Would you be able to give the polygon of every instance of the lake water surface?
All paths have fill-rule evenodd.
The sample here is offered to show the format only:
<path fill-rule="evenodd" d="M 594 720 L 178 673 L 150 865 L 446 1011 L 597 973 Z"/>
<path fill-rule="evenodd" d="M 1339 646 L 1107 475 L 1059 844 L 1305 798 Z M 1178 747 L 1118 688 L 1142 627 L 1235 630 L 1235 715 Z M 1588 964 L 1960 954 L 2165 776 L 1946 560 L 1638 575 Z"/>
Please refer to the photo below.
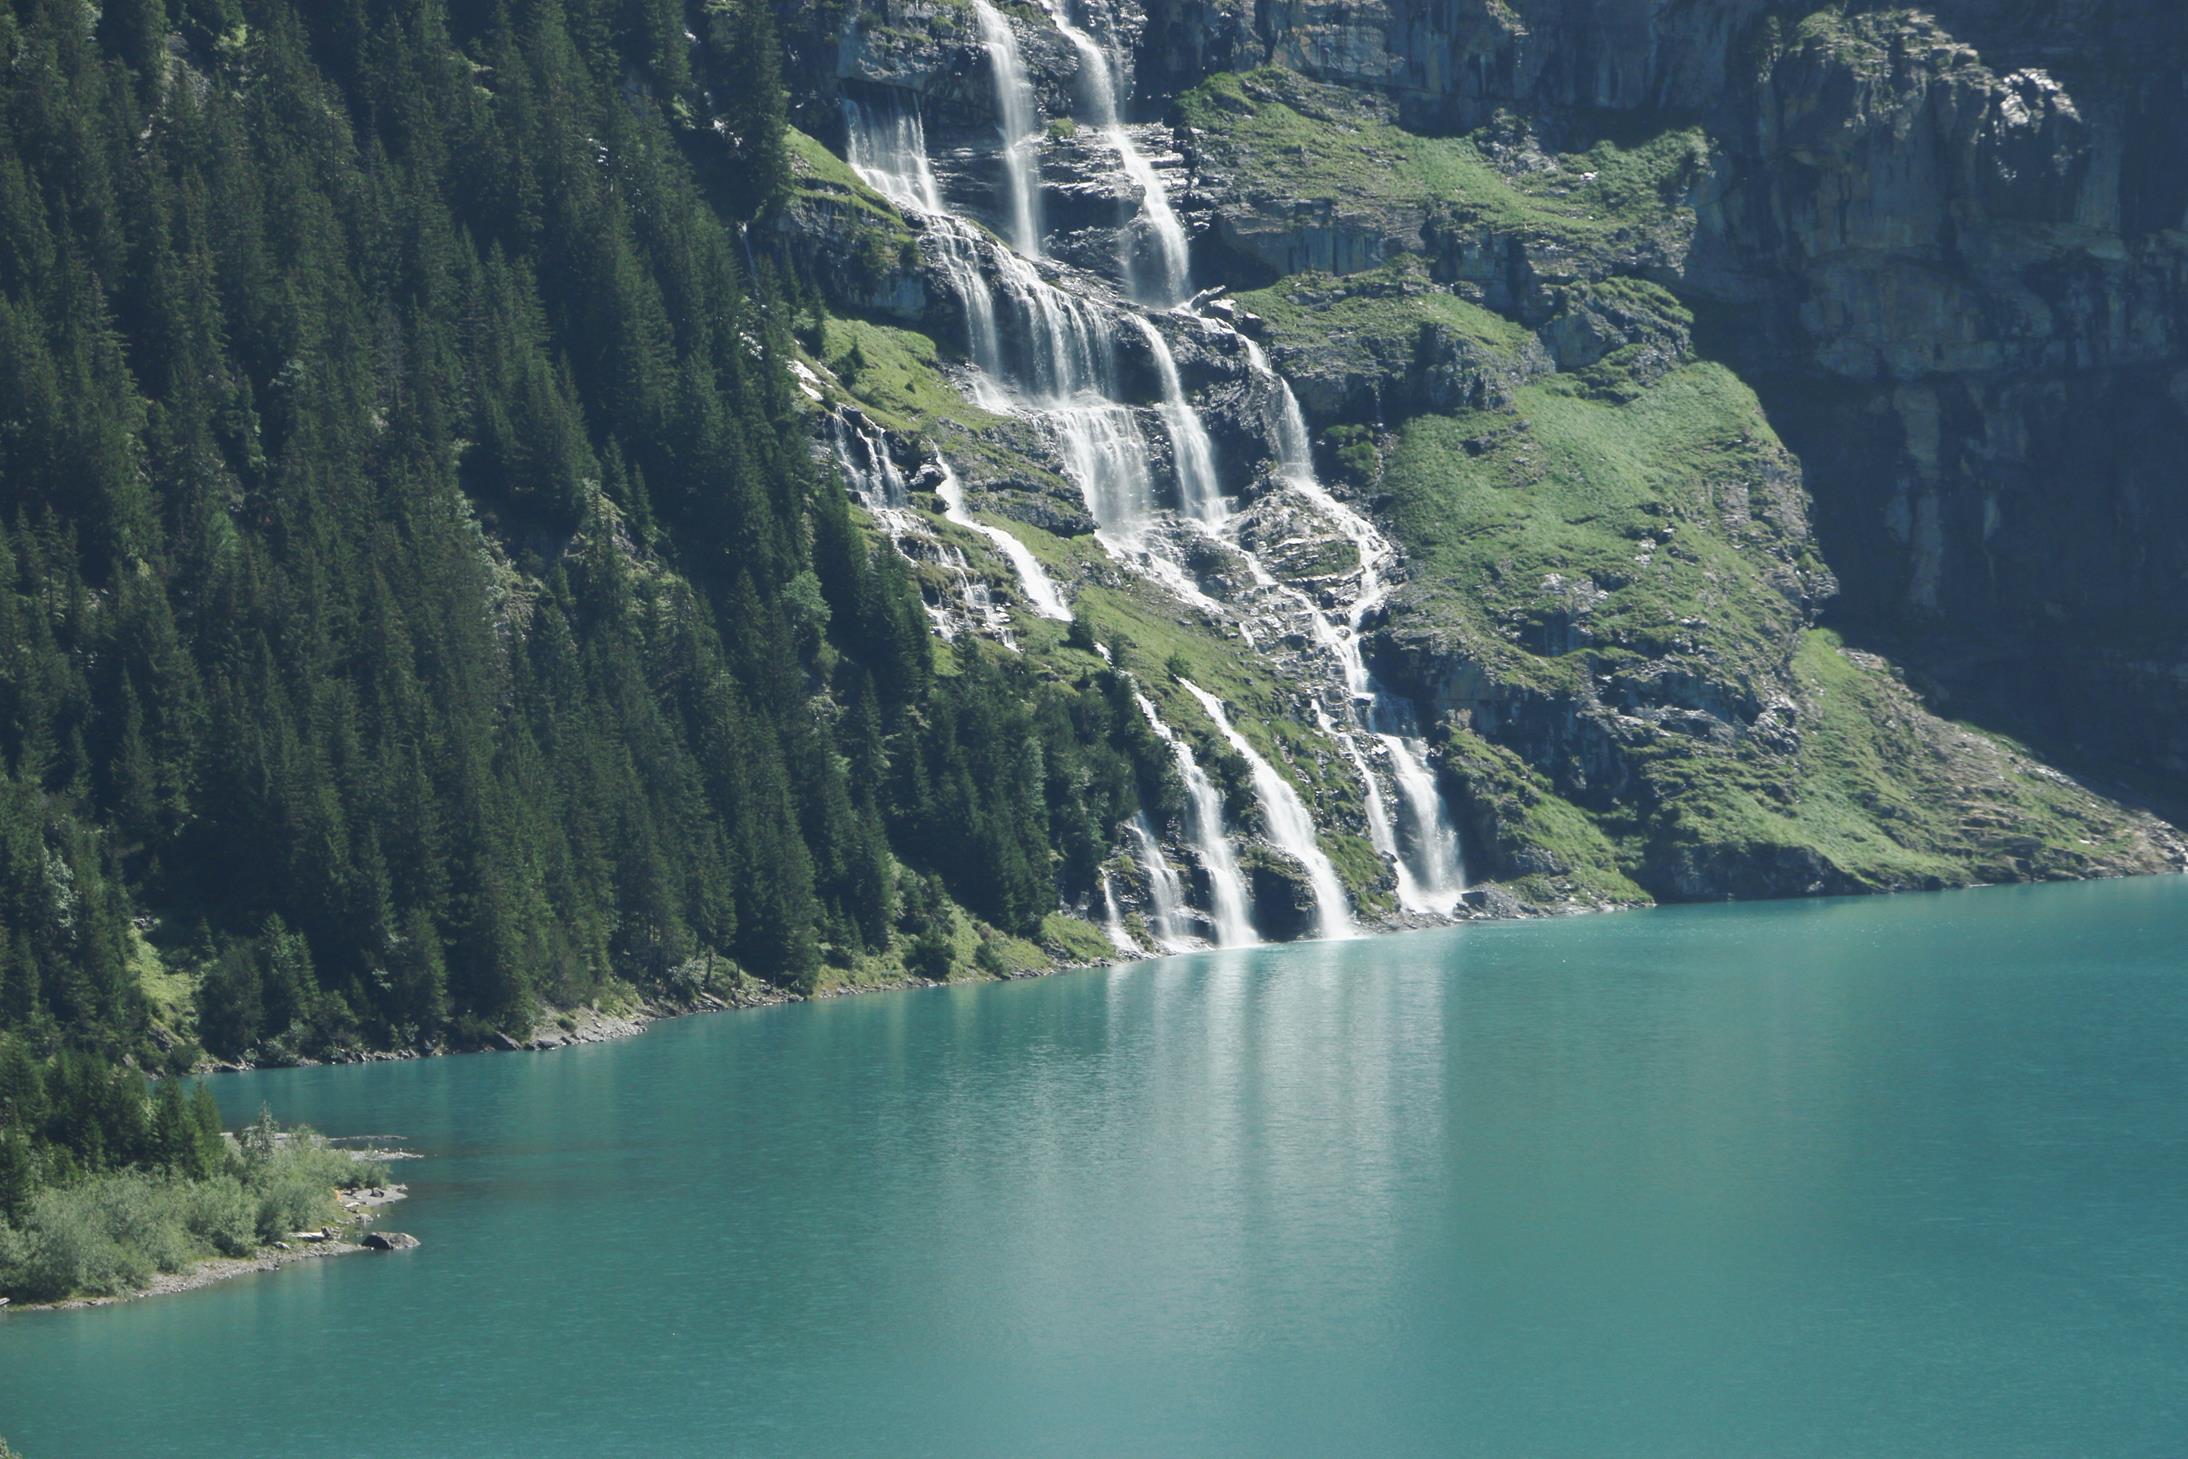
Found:
<path fill-rule="evenodd" d="M 2178 1455 L 2188 1450 L 2188 879 L 1665 911 L 1173 959 L 1107 971 L 677 1021 L 615 1046 L 222 1077 L 212 1087 L 237 1120 L 265 1101 L 331 1132 L 397 1132 L 431 1159 L 403 1167 L 415 1195 L 388 1223 L 423 1237 L 420 1251 L 323 1262 L 109 1310 L 0 1317 L 0 1430 L 30 1459 L 214 1456 L 1003 1455 Z"/>

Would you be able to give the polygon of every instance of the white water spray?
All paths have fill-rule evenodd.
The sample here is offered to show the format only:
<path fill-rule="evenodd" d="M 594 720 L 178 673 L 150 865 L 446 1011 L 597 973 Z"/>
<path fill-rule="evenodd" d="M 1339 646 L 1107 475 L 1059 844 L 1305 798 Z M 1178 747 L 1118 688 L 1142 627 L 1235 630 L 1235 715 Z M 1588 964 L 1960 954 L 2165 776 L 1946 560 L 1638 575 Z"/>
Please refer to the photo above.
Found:
<path fill-rule="evenodd" d="M 1164 952 L 1182 950 L 1190 940 L 1183 881 L 1163 851 L 1143 810 L 1129 823 L 1137 846 L 1141 868 L 1147 884 L 1153 917 L 1151 930 Z"/>
<path fill-rule="evenodd" d="M 1328 940 L 1353 936 L 1346 894 L 1332 862 L 1319 846 L 1313 819 L 1297 790 L 1234 728 L 1221 701 L 1192 682 L 1181 678 L 1177 682 L 1199 703 L 1232 748 L 1247 761 L 1268 824 L 1271 840 L 1304 867 L 1316 902 L 1320 935 Z"/>
<path fill-rule="evenodd" d="M 1124 955 L 1136 955 L 1140 950 L 1125 927 L 1115 898 L 1109 873 L 1104 869 L 1099 875 L 1099 892 L 1103 908 L 1105 933 L 1115 950 Z"/>
<path fill-rule="evenodd" d="M 1389 595 L 1382 571 L 1395 553 L 1371 521 L 1330 493 L 1314 473 L 1310 439 L 1296 395 L 1253 340 L 1240 334 L 1252 371 L 1267 381 L 1277 401 L 1272 425 L 1285 487 L 1307 500 L 1355 546 L 1361 564 L 1360 587 L 1342 623 L 1325 617 L 1317 633 L 1338 658 L 1355 714 L 1384 750 L 1407 817 L 1403 837 L 1368 763 L 1354 747 L 1351 752 L 1368 791 L 1371 836 L 1379 850 L 1393 856 L 1401 903 L 1412 910 L 1447 916 L 1458 910 L 1466 884 L 1460 841 L 1427 759 L 1427 742 L 1417 731 L 1411 706 L 1374 683 L 1360 647 L 1362 624 Z"/>
<path fill-rule="evenodd" d="M 1164 721 L 1144 693 L 1135 693 L 1135 700 L 1159 737 L 1172 748 L 1191 805 L 1192 839 L 1209 879 L 1217 945 L 1225 947 L 1251 945 L 1259 940 L 1251 919 L 1245 883 L 1223 823 L 1222 797 L 1199 764 L 1189 744 Z"/>
<path fill-rule="evenodd" d="M 994 544 L 1012 566 L 1026 603 L 1040 616 L 1068 623 L 1074 617 L 1052 578 L 1029 548 L 1008 530 L 974 519 L 966 507 L 962 483 L 947 461 L 937 456 L 941 478 L 935 490 L 948 520 L 981 534 Z"/>
<path fill-rule="evenodd" d="M 1377 735 L 1390 755 L 1393 775 L 1408 811 L 1418 905 L 1446 916 L 1456 911 L 1465 892 L 1465 874 L 1458 835 L 1449 822 L 1445 803 L 1425 758 L 1425 741 L 1392 732 Z"/>
<path fill-rule="evenodd" d="M 1153 239 L 1155 256 L 1152 277 L 1142 277 L 1129 241 L 1122 249 L 1122 262 L 1135 294 L 1142 302 L 1163 308 L 1174 306 L 1186 297 L 1189 272 L 1188 239 L 1152 163 L 1137 146 L 1123 120 L 1126 103 L 1121 71 L 1105 48 L 1071 19 L 1063 2 L 1047 5 L 1055 25 L 1080 54 L 1086 102 L 1096 125 L 1118 155 L 1121 168 L 1141 194 L 1140 219 Z"/>
<path fill-rule="evenodd" d="M 984 45 L 994 70 L 1005 177 L 1011 212 L 1011 245 L 1027 256 L 1040 256 L 1041 242 L 1037 117 L 1032 90 L 1025 76 L 1015 36 L 1007 19 L 987 0 L 974 0 L 973 8 Z"/>
<path fill-rule="evenodd" d="M 1209 526 L 1220 524 L 1228 510 L 1216 473 L 1213 444 L 1199 412 L 1186 397 L 1172 351 L 1162 332 L 1140 314 L 1127 316 L 1145 340 L 1155 363 L 1164 396 L 1161 411 L 1171 438 L 1181 514 Z"/>

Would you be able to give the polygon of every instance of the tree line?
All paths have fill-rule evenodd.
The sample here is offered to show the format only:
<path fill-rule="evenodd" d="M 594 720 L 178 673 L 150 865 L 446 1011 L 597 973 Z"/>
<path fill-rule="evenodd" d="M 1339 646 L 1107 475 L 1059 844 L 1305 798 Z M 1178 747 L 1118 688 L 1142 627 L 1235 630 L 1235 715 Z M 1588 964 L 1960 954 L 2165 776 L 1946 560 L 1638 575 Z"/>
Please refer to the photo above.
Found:
<path fill-rule="evenodd" d="M 948 900 L 1015 934 L 1090 890 L 1115 822 L 1142 801 L 1175 800 L 1166 759 L 1107 670 L 1044 674 L 986 644 L 936 645 L 908 571 L 813 460 L 810 424 L 788 379 L 787 282 L 745 247 L 744 227 L 778 204 L 787 172 L 776 42 L 763 0 L 9 0 L 0 11 L 0 1025 L 45 1060 L 77 1048 L 177 1068 L 197 1058 L 314 1056 L 345 1047 L 466 1045 L 622 982 L 667 987 L 699 958 L 808 990 L 830 965 L 906 945 Z M 197 1013 L 186 1040 L 158 1043 L 153 965 L 185 971 Z"/>

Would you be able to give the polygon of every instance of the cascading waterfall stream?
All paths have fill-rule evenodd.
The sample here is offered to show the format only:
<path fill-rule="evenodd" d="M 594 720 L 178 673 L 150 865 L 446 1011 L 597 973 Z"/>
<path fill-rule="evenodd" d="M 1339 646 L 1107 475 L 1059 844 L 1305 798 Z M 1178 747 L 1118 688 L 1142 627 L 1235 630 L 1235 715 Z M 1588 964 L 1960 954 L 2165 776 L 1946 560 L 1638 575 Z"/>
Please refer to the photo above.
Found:
<path fill-rule="evenodd" d="M 988 0 L 973 0 L 974 14 L 994 72 L 1006 183 L 1011 205 L 1011 244 L 1022 254 L 1038 257 L 1042 248 L 1037 147 L 1039 141 L 1033 91 L 1025 76 L 1012 26 Z"/>
<path fill-rule="evenodd" d="M 1363 786 L 1366 818 L 1371 844 L 1394 868 L 1401 905 L 1411 908 L 1420 900 L 1420 894 L 1398 839 L 1396 818 L 1391 813 L 1380 782 L 1361 747 L 1357 734 L 1342 732 L 1332 721 L 1325 707 L 1318 701 L 1314 704 L 1317 726 L 1344 750 Z"/>
<path fill-rule="evenodd" d="M 895 203 L 934 216 L 946 211 L 929 159 L 921 116 L 890 92 L 890 100 L 880 108 L 847 97 L 844 102 L 847 162 L 867 183 Z"/>
<path fill-rule="evenodd" d="M 884 529 L 894 546 L 907 560 L 935 562 L 949 577 L 967 621 L 1015 649 L 1008 613 L 994 601 L 986 580 L 974 574 L 961 551 L 936 537 L 927 521 L 910 507 L 907 481 L 889 452 L 886 434 L 865 420 L 840 409 L 828 415 L 831 447 L 852 493 Z M 936 632 L 945 640 L 954 639 L 959 625 L 941 603 L 922 602 Z"/>
<path fill-rule="evenodd" d="M 1259 940 L 1250 915 L 1250 900 L 1224 825 L 1221 795 L 1199 765 L 1190 745 L 1163 720 L 1153 703 L 1144 693 L 1135 692 L 1135 700 L 1159 738 L 1171 747 L 1191 804 L 1191 839 L 1208 876 L 1217 944 L 1224 947 L 1251 945 Z"/>
<path fill-rule="evenodd" d="M 1125 927 L 1114 895 L 1110 875 L 1104 870 L 1099 874 L 1098 887 L 1103 910 L 1105 934 L 1116 951 L 1125 955 L 1136 955 L 1140 949 Z"/>
<path fill-rule="evenodd" d="M 1155 495 L 1148 445 L 1135 412 L 1116 401 L 1112 320 L 1089 302 L 1053 287 L 1025 257 L 990 243 L 971 225 L 947 212 L 927 157 L 924 130 L 916 113 L 895 101 L 886 109 L 846 101 L 848 158 L 870 185 L 926 222 L 931 251 L 964 308 L 979 404 L 1002 413 L 1027 407 L 1041 414 L 1054 430 L 1069 473 L 1081 488 L 1099 528 L 1123 540 L 1132 539 L 1153 512 Z M 1196 416 L 1188 425 L 1172 427 L 1181 454 L 1206 444 Z M 999 109 L 1009 112 L 1012 104 L 1000 94 L 1024 81 L 998 66 Z M 997 296 L 1014 326 L 1009 335 L 1020 347 L 1007 352 Z"/>
<path fill-rule="evenodd" d="M 1232 748 L 1247 761 L 1269 829 L 1270 840 L 1304 867 L 1316 902 L 1320 935 L 1328 940 L 1353 936 L 1348 900 L 1334 866 L 1319 845 L 1313 819 L 1298 791 L 1235 729 L 1221 701 L 1192 682 L 1181 678 L 1177 682 L 1197 701 Z"/>
<path fill-rule="evenodd" d="M 1425 908 L 1448 916 L 1457 909 L 1467 887 L 1459 837 L 1450 823 L 1444 799 L 1425 757 L 1425 740 L 1392 732 L 1377 735 L 1389 754 L 1393 773 L 1410 816 L 1416 865 L 1417 894 Z"/>
<path fill-rule="evenodd" d="M 986 408 L 1038 418 L 1053 433 L 1066 473 L 1080 487 L 1103 546 L 1119 561 L 1255 647 L 1269 623 L 1295 625 L 1333 668 L 1346 708 L 1332 721 L 1337 695 L 1313 695 L 1315 718 L 1361 776 L 1372 842 L 1394 867 L 1403 906 L 1450 915 L 1465 884 L 1458 845 L 1408 704 L 1375 684 L 1361 653 L 1361 625 L 1387 594 L 1382 570 L 1396 555 L 1371 522 L 1328 492 L 1314 476 L 1308 433 L 1295 396 L 1253 341 L 1211 318 L 1202 327 L 1232 335 L 1267 388 L 1264 428 L 1281 487 L 1355 545 L 1360 563 L 1357 593 L 1332 608 L 1278 577 L 1240 537 L 1216 471 L 1211 433 L 1183 387 L 1174 348 L 1151 319 L 1050 282 L 1053 265 L 1037 266 L 1039 186 L 1032 146 L 1038 119 L 1009 21 L 986 0 L 974 0 L 1003 122 L 1012 251 L 949 210 L 929 162 L 917 106 L 847 103 L 850 161 L 870 183 L 914 217 L 925 251 L 964 308 L 975 398 Z M 1054 23 L 1080 56 L 1084 106 L 1142 196 L 1133 230 L 1155 248 L 1121 247 L 1120 257 L 1136 298 L 1164 308 L 1183 301 L 1188 277 L 1186 237 L 1156 173 L 1123 121 L 1126 92 L 1114 54 L 1065 14 L 1063 0 L 1045 0 Z M 1264 607 L 1240 612 L 1235 590 L 1219 603 L 1196 580 L 1191 555 L 1156 508 L 1164 497 L 1140 412 L 1120 400 L 1114 340 L 1121 325 L 1139 331 L 1160 388 L 1159 414 L 1169 438 L 1178 520 L 1223 541 L 1244 560 Z M 1349 904 L 1298 791 L 1249 748 L 1216 702 L 1189 686 L 1252 767 L 1273 840 L 1306 869 L 1324 937 L 1350 933 Z M 1189 842 L 1207 873 L 1218 943 L 1253 940 L 1250 900 L 1222 821 L 1220 794 L 1143 697 L 1142 708 L 1176 753 L 1192 804 Z M 1043 616 L 1067 620 L 1071 611 L 1023 542 L 965 511 L 962 487 L 944 462 L 939 494 L 948 519 L 986 535 L 1012 564 L 1028 607 Z M 1149 857 L 1151 900 L 1158 900 L 1156 860 Z"/>
<path fill-rule="evenodd" d="M 1134 314 L 1127 317 L 1145 339 L 1156 366 L 1163 393 L 1161 411 L 1172 442 L 1180 514 L 1210 527 L 1221 523 L 1229 511 L 1216 474 L 1212 441 L 1199 413 L 1186 397 L 1172 350 L 1160 330 L 1142 316 Z"/>
<path fill-rule="evenodd" d="M 829 414 L 830 441 L 853 494 L 871 510 L 901 510 L 909 506 L 908 483 L 890 455 L 884 434 L 862 418 L 853 418 L 842 410 Z"/>
<path fill-rule="evenodd" d="M 1460 841 L 1432 770 L 1409 703 L 1382 690 L 1368 670 L 1360 646 L 1362 624 L 1389 594 L 1381 569 L 1396 555 L 1388 542 L 1367 518 L 1337 499 L 1320 482 L 1313 468 L 1310 437 L 1296 395 L 1253 339 L 1230 330 L 1243 343 L 1252 372 L 1267 381 L 1277 403 L 1272 424 L 1282 476 L 1288 489 L 1307 500 L 1354 544 L 1361 563 L 1360 588 L 1342 625 L 1323 618 L 1322 638 L 1338 657 L 1356 717 L 1384 750 L 1406 814 L 1408 835 L 1403 842 L 1366 759 L 1353 752 L 1369 793 L 1372 840 L 1394 858 L 1401 903 L 1412 910 L 1447 916 L 1458 910 L 1466 885 Z M 1210 328 L 1229 329 L 1212 320 Z"/>
<path fill-rule="evenodd" d="M 868 185 L 924 223 L 929 256 L 936 261 L 965 313 L 969 351 L 982 372 L 978 383 L 989 397 L 977 401 L 985 408 L 1008 408 L 986 388 L 1002 374 L 1002 341 L 992 293 L 980 267 L 985 256 L 999 252 L 972 226 L 948 211 L 930 165 L 921 117 L 892 92 L 884 104 L 869 104 L 847 97 L 844 102 L 847 161 Z"/>
<path fill-rule="evenodd" d="M 1141 192 L 1141 216 L 1154 240 L 1156 258 L 1153 278 L 1142 278 L 1134 251 L 1126 244 L 1120 260 L 1137 299 L 1157 307 L 1170 308 L 1186 297 L 1189 273 L 1189 246 L 1185 231 L 1150 160 L 1141 152 L 1123 122 L 1127 99 L 1120 80 L 1121 70 L 1104 47 L 1072 21 L 1063 3 L 1046 6 L 1055 25 L 1078 52 L 1086 82 L 1086 102 L 1106 140 L 1117 152 L 1123 172 Z"/>
<path fill-rule="evenodd" d="M 1013 568 L 1023 597 L 1039 616 L 1069 623 L 1073 615 L 1052 578 L 1028 547 L 1008 531 L 973 518 L 966 507 L 962 483 L 946 460 L 936 456 L 940 477 L 935 493 L 944 506 L 945 519 L 981 534 L 994 544 Z"/>
<path fill-rule="evenodd" d="M 1165 854 L 1143 810 L 1130 823 L 1142 868 L 1148 887 L 1153 917 L 1151 929 L 1160 947 L 1166 951 L 1176 951 L 1186 946 L 1189 939 L 1185 894 L 1182 879 Z"/>

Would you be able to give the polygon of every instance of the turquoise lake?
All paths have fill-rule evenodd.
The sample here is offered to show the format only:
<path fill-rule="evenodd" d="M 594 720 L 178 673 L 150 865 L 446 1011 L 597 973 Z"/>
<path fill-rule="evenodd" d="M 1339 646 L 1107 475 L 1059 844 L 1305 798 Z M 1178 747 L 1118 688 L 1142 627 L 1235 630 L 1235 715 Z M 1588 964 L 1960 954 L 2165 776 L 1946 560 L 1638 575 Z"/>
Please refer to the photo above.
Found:
<path fill-rule="evenodd" d="M 222 1077 L 212 1086 L 234 1119 L 271 1104 L 330 1132 L 395 1132 L 429 1159 L 401 1167 L 415 1195 L 387 1224 L 421 1236 L 419 1251 L 318 1263 L 113 1309 L 0 1317 L 0 1431 L 31 1459 L 305 1455 L 2178 1455 L 2188 1450 L 2188 879 L 1860 900 L 1678 909 L 1179 958 L 1099 972 L 680 1020 L 614 1046 Z"/>

